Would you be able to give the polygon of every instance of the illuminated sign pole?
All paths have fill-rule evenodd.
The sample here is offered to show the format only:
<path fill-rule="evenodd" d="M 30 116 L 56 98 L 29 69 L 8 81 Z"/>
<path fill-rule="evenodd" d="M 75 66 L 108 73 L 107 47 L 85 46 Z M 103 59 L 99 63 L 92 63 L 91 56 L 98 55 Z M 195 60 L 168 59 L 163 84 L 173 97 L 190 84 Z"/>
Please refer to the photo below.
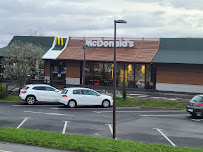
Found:
<path fill-rule="evenodd" d="M 113 139 L 116 139 L 116 24 L 119 23 L 128 23 L 124 20 L 114 20 L 114 62 L 113 77 Z"/>

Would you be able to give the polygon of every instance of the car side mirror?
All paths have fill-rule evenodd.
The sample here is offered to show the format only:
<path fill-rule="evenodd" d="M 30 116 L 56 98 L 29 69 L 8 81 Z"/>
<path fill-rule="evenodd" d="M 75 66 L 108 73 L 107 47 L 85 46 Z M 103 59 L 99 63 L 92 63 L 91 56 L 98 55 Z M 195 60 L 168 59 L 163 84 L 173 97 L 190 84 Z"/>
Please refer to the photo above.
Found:
<path fill-rule="evenodd" d="M 100 94 L 96 94 L 98 96 L 102 96 Z"/>

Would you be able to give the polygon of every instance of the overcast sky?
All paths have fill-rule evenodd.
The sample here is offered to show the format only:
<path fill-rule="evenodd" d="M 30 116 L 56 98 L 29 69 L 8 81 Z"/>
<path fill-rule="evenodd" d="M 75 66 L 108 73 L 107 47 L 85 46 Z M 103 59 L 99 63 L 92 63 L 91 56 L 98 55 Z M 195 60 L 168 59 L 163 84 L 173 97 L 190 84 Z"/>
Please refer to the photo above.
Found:
<path fill-rule="evenodd" d="M 38 31 L 38 34 L 45 36 L 63 36 L 61 37 L 75 36 L 84 37 L 82 36 L 90 37 L 94 36 L 99 37 L 103 36 L 112 37 L 114 29 L 113 22 L 116 19 L 123 19 L 127 21 L 127 24 L 121 24 L 117 25 L 117 35 L 121 37 L 137 37 L 139 38 L 144 37 L 149 38 L 153 37 L 157 38 L 162 37 L 167 37 L 171 38 L 176 37 L 203 37 L 203 0 L 48 0 L 0 0 L 0 14 L 1 18 L 0 27 L 0 47 L 7 45 L 14 35 L 18 36 L 27 35 L 32 31 Z"/>

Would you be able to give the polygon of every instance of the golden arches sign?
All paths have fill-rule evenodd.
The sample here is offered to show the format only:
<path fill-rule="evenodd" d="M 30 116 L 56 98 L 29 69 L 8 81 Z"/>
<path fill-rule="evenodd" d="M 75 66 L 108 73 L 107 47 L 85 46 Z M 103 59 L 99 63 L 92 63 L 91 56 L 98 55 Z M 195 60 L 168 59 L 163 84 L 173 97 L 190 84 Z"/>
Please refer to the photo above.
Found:
<path fill-rule="evenodd" d="M 63 45 L 63 38 L 61 37 L 56 37 L 55 40 L 55 45 Z M 58 42 L 58 43 L 57 44 L 57 42 Z"/>

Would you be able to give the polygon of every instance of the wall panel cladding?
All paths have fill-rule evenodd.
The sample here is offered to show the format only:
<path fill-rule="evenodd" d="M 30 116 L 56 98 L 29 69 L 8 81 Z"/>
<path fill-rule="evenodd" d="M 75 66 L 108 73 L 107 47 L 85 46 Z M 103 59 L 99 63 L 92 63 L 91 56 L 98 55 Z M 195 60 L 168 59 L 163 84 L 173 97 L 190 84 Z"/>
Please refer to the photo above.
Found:
<path fill-rule="evenodd" d="M 80 61 L 72 61 L 68 60 L 70 61 L 66 61 L 66 77 L 75 78 L 80 78 Z"/>
<path fill-rule="evenodd" d="M 199 85 L 203 85 L 203 65 L 199 65 L 175 64 L 158 64 L 157 67 L 157 83 L 165 83 L 182 84 L 186 84 Z"/>
<path fill-rule="evenodd" d="M 50 62 L 51 64 L 50 60 L 45 60 L 45 76 L 50 76 Z"/>

